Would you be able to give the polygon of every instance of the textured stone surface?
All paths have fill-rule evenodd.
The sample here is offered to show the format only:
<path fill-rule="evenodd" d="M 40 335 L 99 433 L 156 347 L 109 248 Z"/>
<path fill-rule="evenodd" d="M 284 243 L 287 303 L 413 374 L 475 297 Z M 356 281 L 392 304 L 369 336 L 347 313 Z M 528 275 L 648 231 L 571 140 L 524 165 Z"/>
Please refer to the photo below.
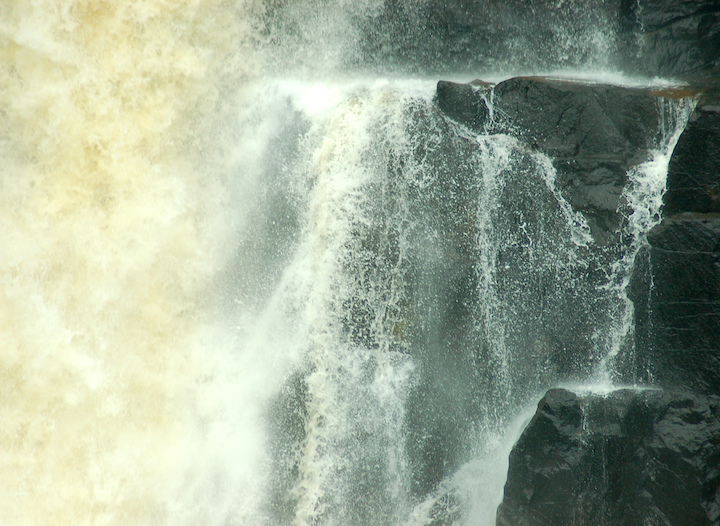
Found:
<path fill-rule="evenodd" d="M 558 172 L 557 183 L 565 197 L 575 209 L 581 211 L 589 222 L 595 242 L 603 246 L 616 237 L 624 217 L 618 211 L 620 197 L 626 182 L 628 168 L 648 160 L 651 149 L 657 147 L 661 133 L 660 94 L 649 90 L 558 80 L 538 77 L 508 79 L 494 87 L 492 96 L 488 96 L 488 87 L 439 81 L 436 99 L 439 108 L 444 114 L 475 132 L 505 133 L 519 138 L 532 148 L 549 154 Z M 492 118 L 490 113 L 486 104 L 492 105 Z"/>
<path fill-rule="evenodd" d="M 535 2 L 524 0 L 425 0 L 413 2 L 386 0 L 361 25 L 359 61 L 378 69 L 433 72 L 541 71 L 594 67 L 619 69 L 632 75 L 712 78 L 712 71 L 720 66 L 720 4 L 715 0 L 597 0 L 589 10 L 583 1 Z"/>
<path fill-rule="evenodd" d="M 565 159 L 590 160 L 598 162 L 633 164 L 646 160 L 647 152 L 643 151 L 655 144 L 659 133 L 657 98 L 647 90 L 533 77 L 509 79 L 496 86 L 494 107 L 499 116 L 507 118 L 520 134 L 554 157 Z"/>
<path fill-rule="evenodd" d="M 436 101 L 440 110 L 451 118 L 475 131 L 481 131 L 487 122 L 489 115 L 489 110 L 483 96 L 489 88 L 470 84 L 463 84 L 444 81 L 439 81 L 437 85 Z"/>
<path fill-rule="evenodd" d="M 679 139 L 669 164 L 662 223 L 648 234 L 649 246 L 637 259 L 630 295 L 635 304 L 635 373 L 632 378 L 660 385 L 709 393 L 720 394 L 720 213 L 720 98 L 713 82 L 702 86 L 704 91 L 691 118 Z"/>
<path fill-rule="evenodd" d="M 675 0 L 644 0 L 640 2 L 626 2 L 631 13 L 627 18 L 634 19 L 634 31 L 641 36 L 640 59 L 638 65 L 647 74 L 694 76 L 711 76 L 712 70 L 720 67 L 720 4 L 715 0 L 686 0 L 679 2 Z"/>
<path fill-rule="evenodd" d="M 548 392 L 539 404 L 537 412 L 512 451 L 503 502 L 498 510 L 497 525 L 502 526 L 552 526 L 587 524 L 595 526 L 652 524 L 686 526 L 720 525 L 720 398 L 680 392 L 619 390 L 606 395 L 578 395 L 565 390 L 555 389 Z"/>
<path fill-rule="evenodd" d="M 426 0 L 411 2 L 396 0 L 384 0 L 363 27 L 361 46 L 364 60 L 380 68 L 392 66 L 392 70 L 449 72 L 468 71 L 548 69 L 564 66 L 576 66 L 604 58 L 591 55 L 600 48 L 612 55 L 616 52 L 622 53 L 627 46 L 635 47 L 631 32 L 635 30 L 634 20 L 627 22 L 621 18 L 634 15 L 631 10 L 622 8 L 624 0 L 603 0 L 594 4 L 591 10 L 582 2 L 529 2 L 525 0 Z"/>
<path fill-rule="evenodd" d="M 703 213 L 720 212 L 720 96 L 716 99 L 701 99 L 677 144 L 669 165 L 667 185 L 668 189 L 664 199 L 665 204 L 663 212 L 667 217 L 680 212 L 698 212 Z"/>
<path fill-rule="evenodd" d="M 636 268 L 636 276 L 643 276 L 633 293 L 636 310 L 636 358 L 639 368 L 638 375 L 641 379 L 660 385 L 709 393 L 720 394 L 720 215 L 685 213 L 665 219 L 648 234 L 650 247 L 642 256 L 644 264 Z"/>

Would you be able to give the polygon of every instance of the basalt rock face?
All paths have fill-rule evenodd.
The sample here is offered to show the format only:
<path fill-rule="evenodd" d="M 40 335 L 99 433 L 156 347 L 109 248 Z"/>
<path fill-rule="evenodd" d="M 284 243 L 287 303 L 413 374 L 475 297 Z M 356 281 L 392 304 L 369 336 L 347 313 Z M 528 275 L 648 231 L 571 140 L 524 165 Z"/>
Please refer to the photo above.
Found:
<path fill-rule="evenodd" d="M 537 412 L 512 451 L 504 499 L 498 510 L 497 522 L 498 526 L 557 526 L 578 524 L 635 526 L 641 524 L 708 526 L 720 523 L 720 398 L 680 392 L 619 390 L 606 395 L 578 395 L 565 390 L 555 389 L 548 392 L 539 404 Z"/>
<path fill-rule="evenodd" d="M 683 212 L 712 213 L 720 213 L 720 96 L 702 98 L 678 141 L 668 168 L 667 191 L 664 200 L 663 215 L 668 216 Z"/>
<path fill-rule="evenodd" d="M 647 74 L 681 76 L 703 76 L 712 75 L 712 71 L 720 67 L 720 4 L 715 0 L 688 0 L 680 2 L 673 0 L 643 0 L 641 1 L 628 1 L 626 19 L 634 21 L 632 31 L 639 35 L 640 45 L 637 66 Z"/>
<path fill-rule="evenodd" d="M 500 127 L 509 130 L 518 129 L 521 135 L 534 146 L 552 157 L 558 173 L 558 183 L 564 195 L 576 210 L 582 211 L 589 221 L 595 241 L 604 244 L 618 230 L 621 218 L 617 213 L 619 198 L 627 179 L 626 173 L 629 168 L 648 159 L 650 149 L 656 147 L 660 132 L 659 103 L 657 97 L 644 90 L 561 81 L 522 78 L 509 80 L 498 85 L 495 90 L 495 105 Z"/>
<path fill-rule="evenodd" d="M 588 524 L 720 525 L 720 267 L 720 209 L 716 195 L 720 186 L 720 106 L 715 86 L 702 84 L 685 93 L 663 93 L 523 77 L 503 82 L 493 89 L 449 84 L 438 90 L 437 103 L 443 113 L 472 133 L 492 132 L 512 135 L 551 158 L 558 173 L 557 184 L 565 198 L 589 220 L 596 243 L 615 243 L 624 217 L 620 196 L 627 181 L 626 171 L 648 159 L 660 140 L 664 97 L 698 96 L 696 109 L 679 140 L 670 161 L 662 222 L 648 233 L 648 244 L 637 256 L 628 294 L 634 305 L 634 349 L 615 364 L 624 381 L 651 385 L 665 390 L 619 391 L 606 396 L 578 396 L 566 391 L 551 390 L 541 402 L 538 412 L 513 450 L 503 504 L 499 507 L 497 523 L 502 526 Z M 466 111 L 484 101 L 490 111 Z"/>
<path fill-rule="evenodd" d="M 578 395 L 562 390 L 550 390 L 540 403 L 537 413 L 512 451 L 504 500 L 498 511 L 497 525 L 529 526 L 577 524 L 610 525 L 658 524 L 665 525 L 720 525 L 720 329 L 720 215 L 714 196 L 720 185 L 720 105 L 711 85 L 699 98 L 696 109 L 679 140 L 670 161 L 662 222 L 647 234 L 648 245 L 637 256 L 628 294 L 634 304 L 634 351 L 623 358 L 634 363 L 617 365 L 621 371 L 634 371 L 631 376 L 623 376 L 623 381 L 649 384 L 664 390 L 618 391 L 606 396 Z M 536 127 L 529 137 L 537 136 L 537 146 L 562 159 L 562 148 L 552 148 L 554 138 Z M 604 142 L 603 149 L 622 152 L 623 141 Z M 619 131 L 631 149 L 648 147 Z M 566 134 L 564 140 L 572 145 L 572 134 Z M 557 134 L 564 130 L 561 121 Z"/>
<path fill-rule="evenodd" d="M 707 393 L 720 394 L 720 215 L 712 214 L 683 213 L 665 219 L 648 234 L 649 245 L 644 266 L 635 270 L 637 274 L 644 274 L 645 293 L 636 298 L 636 320 L 635 335 L 637 359 L 641 369 L 637 375 L 659 386 L 687 389 Z"/>
<path fill-rule="evenodd" d="M 625 357 L 634 364 L 619 364 L 622 370 L 635 372 L 622 380 L 651 385 L 664 390 L 618 391 L 606 396 L 578 396 L 567 391 L 551 390 L 540 403 L 537 414 L 512 451 L 504 501 L 498 511 L 498 525 L 562 525 L 567 524 L 620 525 L 651 524 L 674 525 L 720 525 L 720 334 L 720 217 L 713 196 L 720 183 L 720 165 L 718 151 L 720 124 L 717 97 L 710 89 L 698 99 L 697 107 L 679 140 L 669 164 L 668 183 L 662 222 L 647 234 L 648 245 L 637 256 L 628 294 L 634 304 L 634 351 Z"/>
<path fill-rule="evenodd" d="M 585 215 L 597 244 L 604 245 L 616 238 L 624 217 L 618 212 L 620 196 L 626 183 L 628 169 L 649 159 L 651 150 L 658 147 L 661 134 L 661 97 L 649 90 L 539 78 L 513 78 L 498 84 L 490 95 L 488 86 L 439 82 L 436 99 L 438 106 L 447 116 L 475 132 L 505 133 L 517 137 L 532 147 L 549 155 L 558 173 L 557 183 L 563 194 L 573 207 Z"/>
<path fill-rule="evenodd" d="M 635 341 L 638 378 L 663 386 L 716 394 L 720 394 L 720 212 L 720 104 L 717 98 L 703 97 L 679 140 L 669 165 L 663 221 L 648 234 L 649 245 L 638 260 L 635 270 L 631 296 L 635 304 Z"/>

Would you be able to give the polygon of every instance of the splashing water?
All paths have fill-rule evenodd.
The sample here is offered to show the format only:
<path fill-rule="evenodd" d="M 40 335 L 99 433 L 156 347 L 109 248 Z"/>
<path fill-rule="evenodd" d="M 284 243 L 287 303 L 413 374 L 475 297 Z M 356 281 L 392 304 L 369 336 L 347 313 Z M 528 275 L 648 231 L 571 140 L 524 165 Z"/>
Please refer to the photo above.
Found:
<path fill-rule="evenodd" d="M 625 293 L 634 258 L 658 215 L 667 161 L 689 110 L 681 103 L 666 103 L 667 131 L 652 160 L 632 170 L 626 193 L 628 242 L 601 289 L 584 272 L 598 254 L 582 215 L 572 209 L 556 185 L 552 160 L 507 135 L 473 134 L 440 115 L 432 100 L 436 80 L 382 80 L 368 70 L 428 72 L 445 68 L 435 51 L 416 54 L 420 42 L 435 40 L 431 2 L 420 2 L 397 19 L 423 22 L 403 28 L 391 17 L 390 3 L 206 1 L 116 3 L 90 0 L 60 3 L 6 1 L 0 8 L 0 402 L 0 514 L 4 524 L 323 524 L 493 524 L 510 448 L 529 416 L 527 408 L 546 387 L 565 381 L 613 380 L 613 362 L 627 350 L 633 311 Z M 544 70 L 581 66 L 606 68 L 617 47 L 611 25 L 589 15 L 571 28 L 553 3 L 552 34 L 561 36 L 559 60 L 546 37 L 532 59 Z M 507 59 L 514 70 L 530 67 L 521 37 L 499 55 L 486 58 L 490 70 Z M 591 338 L 595 327 L 612 328 L 610 342 Z M 578 357 L 573 351 L 595 346 L 602 350 Z M 491 11 L 500 28 L 505 14 Z"/>
<path fill-rule="evenodd" d="M 612 316 L 620 321 L 610 333 L 607 343 L 608 353 L 600 362 L 597 374 L 598 380 L 603 383 L 611 384 L 614 379 L 613 363 L 620 353 L 633 354 L 633 335 L 634 307 L 626 292 L 632 275 L 636 256 L 642 247 L 647 245 L 647 233 L 660 222 L 662 201 L 666 188 L 666 176 L 671 155 L 694 107 L 695 101 L 691 99 L 685 99 L 675 102 L 660 99 L 661 128 L 660 143 L 651 153 L 651 159 L 628 170 L 629 183 L 625 188 L 621 197 L 627 204 L 628 221 L 623 233 L 630 241 L 630 245 L 621 258 L 612 263 L 608 282 L 601 289 L 615 292 L 619 300 L 617 306 L 618 312 Z"/>
<path fill-rule="evenodd" d="M 237 87 L 254 75 L 255 66 L 247 19 L 259 6 L 213 2 L 166 2 L 118 3 L 99 1 L 65 2 L 4 2 L 0 9 L 0 225 L 0 382 L 2 389 L 0 511 L 4 524 L 94 524 L 175 523 L 222 516 L 229 504 L 225 490 L 200 487 L 235 470 L 236 483 L 243 479 L 245 459 L 218 458 L 215 447 L 227 440 L 199 423 L 215 417 L 215 392 L 206 383 L 221 371 L 210 361 L 231 352 L 230 339 L 213 321 L 211 292 L 216 271 L 230 256 L 229 244 L 240 217 L 230 196 L 237 191 L 230 176 L 233 163 L 225 147 L 235 139 L 227 123 L 243 96 Z"/>

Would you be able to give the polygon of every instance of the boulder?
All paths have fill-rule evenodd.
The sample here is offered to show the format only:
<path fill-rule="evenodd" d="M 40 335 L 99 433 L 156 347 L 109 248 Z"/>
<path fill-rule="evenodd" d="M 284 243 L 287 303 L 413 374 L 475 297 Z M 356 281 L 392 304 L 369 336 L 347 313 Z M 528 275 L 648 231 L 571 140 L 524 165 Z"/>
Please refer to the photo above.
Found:
<path fill-rule="evenodd" d="M 585 524 L 596 526 L 649 524 L 687 526 L 708 526 L 720 523 L 720 398 L 689 393 L 653 390 L 620 390 L 604 395 L 587 394 L 581 395 L 562 389 L 552 389 L 540 401 L 537 412 L 510 453 L 508 477 L 497 516 L 497 526 L 555 526 Z"/>
<path fill-rule="evenodd" d="M 662 133 L 660 98 L 674 93 L 658 93 L 650 90 L 536 77 L 520 77 L 507 80 L 494 87 L 492 95 L 488 95 L 489 87 L 439 81 L 436 99 L 439 108 L 446 116 L 475 133 L 502 133 L 514 136 L 550 156 L 558 173 L 557 184 L 563 195 L 575 209 L 584 213 L 596 242 L 603 246 L 615 237 L 624 218 L 617 211 L 629 168 L 647 160 L 652 149 L 657 147 Z"/>
<path fill-rule="evenodd" d="M 538 77 L 520 77 L 501 82 L 495 89 L 494 109 L 500 119 L 499 128 L 518 129 L 520 134 L 537 147 L 557 159 L 603 164 L 620 165 L 624 168 L 648 159 L 648 149 L 656 145 L 660 132 L 658 98 L 646 89 L 641 89 Z M 503 123 L 501 119 L 508 119 L 508 124 Z"/>

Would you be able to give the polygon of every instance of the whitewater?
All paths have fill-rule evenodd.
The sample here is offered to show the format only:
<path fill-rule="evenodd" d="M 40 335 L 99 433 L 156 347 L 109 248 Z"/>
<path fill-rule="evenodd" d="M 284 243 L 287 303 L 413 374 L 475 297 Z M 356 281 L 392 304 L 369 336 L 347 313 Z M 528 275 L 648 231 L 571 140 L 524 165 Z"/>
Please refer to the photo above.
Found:
<path fill-rule="evenodd" d="M 667 163 L 690 107 L 666 107 L 667 129 L 652 158 L 628 174 L 626 244 L 618 248 L 601 285 L 585 271 L 610 257 L 593 240 L 584 217 L 572 208 L 556 187 L 552 160 L 507 134 L 473 133 L 443 117 L 433 103 L 439 66 L 394 64 L 364 40 L 369 21 L 381 20 L 382 2 L 140 1 L 136 2 L 20 0 L 0 4 L 0 522 L 4 525 L 365 525 L 494 524 L 511 448 L 545 389 L 561 383 L 613 388 L 613 360 L 632 351 L 632 306 L 625 293 L 634 257 L 658 217 Z M 522 73 L 548 73 L 619 84 L 641 84 L 612 68 L 613 35 L 589 15 L 572 30 L 560 23 L 554 48 L 537 50 L 545 58 L 536 65 L 523 53 L 492 62 L 486 71 L 443 71 L 456 81 L 498 80 Z M 552 364 L 548 325 L 567 323 L 567 332 L 591 319 L 599 330 L 578 344 L 590 350 L 567 373 Z"/>

